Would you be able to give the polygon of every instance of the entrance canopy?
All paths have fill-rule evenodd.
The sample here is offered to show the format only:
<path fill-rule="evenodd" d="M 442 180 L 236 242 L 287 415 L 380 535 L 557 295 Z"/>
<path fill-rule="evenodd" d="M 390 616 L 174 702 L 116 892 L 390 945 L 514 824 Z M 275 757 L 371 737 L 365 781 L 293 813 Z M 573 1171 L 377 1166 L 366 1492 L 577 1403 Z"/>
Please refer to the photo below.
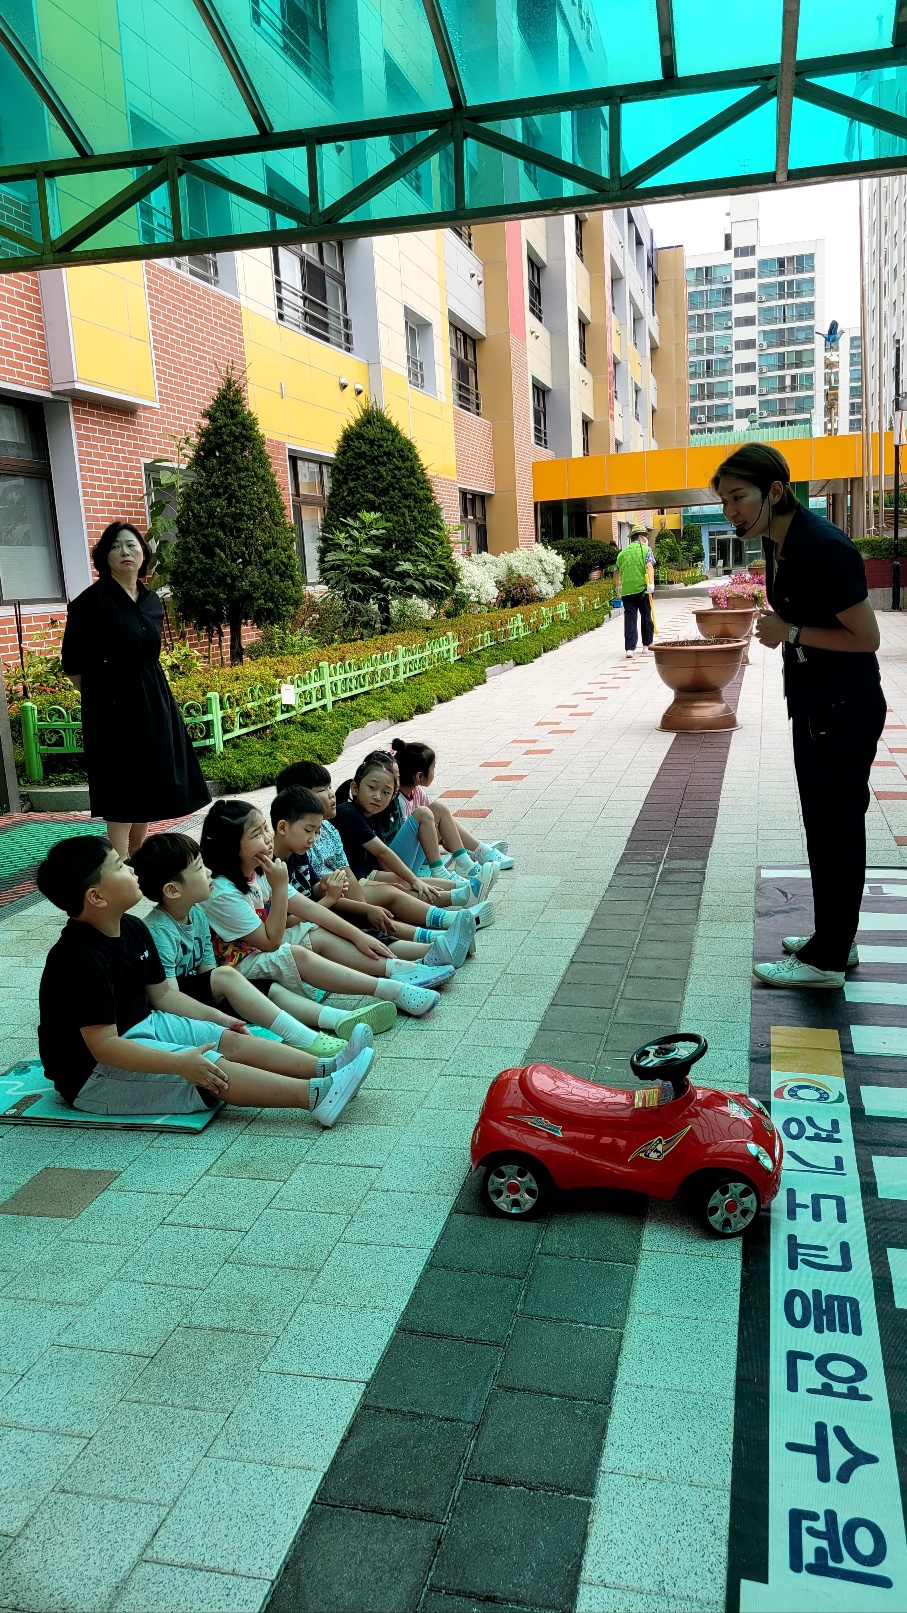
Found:
<path fill-rule="evenodd" d="M 234 247 L 402 230 L 503 216 L 573 211 L 907 167 L 907 0 L 615 0 L 207 0 L 0 0 L 0 269 L 215 251 Z"/>

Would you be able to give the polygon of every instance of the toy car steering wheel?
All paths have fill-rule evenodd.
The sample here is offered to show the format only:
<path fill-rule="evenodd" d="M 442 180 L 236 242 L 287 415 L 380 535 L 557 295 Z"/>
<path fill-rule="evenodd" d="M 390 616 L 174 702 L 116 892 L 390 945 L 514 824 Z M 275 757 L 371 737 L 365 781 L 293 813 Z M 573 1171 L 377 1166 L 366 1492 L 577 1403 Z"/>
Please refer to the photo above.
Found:
<path fill-rule="evenodd" d="M 707 1052 L 708 1044 L 705 1038 L 700 1035 L 687 1033 L 676 1033 L 650 1042 L 635 1050 L 630 1062 L 633 1074 L 639 1079 L 651 1079 L 662 1074 L 677 1089 L 683 1090 L 689 1069 Z"/>

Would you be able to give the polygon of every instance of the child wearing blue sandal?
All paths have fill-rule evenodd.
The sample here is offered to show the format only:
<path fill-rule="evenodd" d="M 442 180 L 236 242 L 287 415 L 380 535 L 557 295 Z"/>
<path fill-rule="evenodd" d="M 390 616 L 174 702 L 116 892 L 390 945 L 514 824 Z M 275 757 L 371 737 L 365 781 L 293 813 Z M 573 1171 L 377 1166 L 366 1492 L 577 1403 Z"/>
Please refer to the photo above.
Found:
<path fill-rule="evenodd" d="M 428 793 L 435 776 L 436 754 L 428 744 L 397 739 L 392 740 L 391 748 L 397 764 L 400 787 L 400 799 L 406 817 L 420 808 L 431 813 L 440 843 L 451 855 L 451 866 L 459 876 L 469 878 L 475 867 L 490 864 L 501 871 L 514 868 L 514 859 L 509 856 L 506 843 L 486 843 L 477 840 L 455 821 L 449 809 L 440 802 L 431 800 Z"/>

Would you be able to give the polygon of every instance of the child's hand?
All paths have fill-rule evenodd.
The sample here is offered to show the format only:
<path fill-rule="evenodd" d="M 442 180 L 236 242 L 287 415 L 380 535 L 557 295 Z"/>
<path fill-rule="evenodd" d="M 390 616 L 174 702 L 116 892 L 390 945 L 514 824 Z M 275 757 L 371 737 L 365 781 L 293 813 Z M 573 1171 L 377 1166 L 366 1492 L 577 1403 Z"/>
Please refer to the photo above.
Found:
<path fill-rule="evenodd" d="M 392 913 L 379 905 L 367 904 L 363 910 L 368 921 L 374 927 L 386 933 L 396 934 L 395 921 Z"/>
<path fill-rule="evenodd" d="M 183 1051 L 175 1055 L 179 1076 L 190 1083 L 220 1097 L 224 1096 L 228 1089 L 228 1082 L 225 1076 L 209 1061 L 203 1056 L 205 1052 L 214 1048 L 218 1044 L 212 1043 Z"/>
<path fill-rule="evenodd" d="M 416 879 L 410 887 L 413 895 L 422 901 L 432 905 L 435 892 L 428 882 Z"/>
<path fill-rule="evenodd" d="M 288 885 L 288 871 L 286 863 L 278 858 L 273 858 L 263 853 L 259 860 L 264 873 L 272 890 L 286 889 Z"/>
<path fill-rule="evenodd" d="M 221 1021 L 224 1027 L 238 1034 L 250 1034 L 248 1025 L 243 1019 L 223 1015 Z"/>
<path fill-rule="evenodd" d="M 384 960 L 393 958 L 394 954 L 382 943 L 375 939 L 362 934 L 355 942 L 357 949 L 367 957 L 376 960 Z"/>
<path fill-rule="evenodd" d="M 348 890 L 349 880 L 345 869 L 329 871 L 323 882 L 325 895 L 333 894 L 335 898 L 345 896 Z"/>

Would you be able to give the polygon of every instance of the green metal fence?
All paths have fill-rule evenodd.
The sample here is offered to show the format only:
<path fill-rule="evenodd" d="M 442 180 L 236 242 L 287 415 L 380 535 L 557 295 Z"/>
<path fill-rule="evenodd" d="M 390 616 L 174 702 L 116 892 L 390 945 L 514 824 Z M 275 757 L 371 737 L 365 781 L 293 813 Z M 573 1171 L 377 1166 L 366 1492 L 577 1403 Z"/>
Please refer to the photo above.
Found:
<path fill-rule="evenodd" d="M 461 640 L 451 632 L 412 647 L 402 645 L 361 659 L 330 663 L 325 661 L 306 672 L 291 674 L 279 684 L 249 683 L 241 697 L 212 690 L 203 699 L 182 701 L 179 706 L 195 749 L 221 751 L 227 743 L 259 730 L 319 709 L 330 711 L 336 703 L 394 684 L 499 644 L 514 642 L 570 616 L 567 600 L 562 600 L 554 607 L 539 606 L 530 625 L 519 613 L 472 636 L 467 650 L 461 650 Z M 82 754 L 81 709 L 50 706 L 41 711 L 32 701 L 22 701 L 20 709 L 26 776 L 30 783 L 40 784 L 44 779 L 43 757 Z M 581 595 L 576 600 L 577 612 L 608 610 L 608 601 L 599 598 L 587 603 Z"/>

